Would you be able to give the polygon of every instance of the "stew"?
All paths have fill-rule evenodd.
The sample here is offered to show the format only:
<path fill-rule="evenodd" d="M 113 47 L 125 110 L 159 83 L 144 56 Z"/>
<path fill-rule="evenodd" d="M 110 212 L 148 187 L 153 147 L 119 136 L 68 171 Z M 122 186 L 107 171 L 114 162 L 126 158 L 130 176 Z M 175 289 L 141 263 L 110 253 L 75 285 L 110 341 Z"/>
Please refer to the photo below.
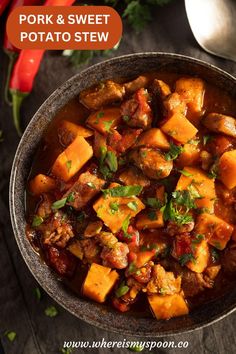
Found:
<path fill-rule="evenodd" d="M 166 319 L 187 314 L 194 307 L 218 296 L 229 288 L 236 271 L 236 234 L 235 230 L 236 174 L 236 103 L 228 94 L 197 77 L 182 76 L 172 73 L 157 72 L 149 74 L 144 74 L 128 82 L 107 80 L 82 92 L 59 112 L 44 135 L 33 163 L 26 190 L 27 204 L 27 236 L 35 249 L 64 282 L 82 296 L 100 303 L 107 303 L 122 312 L 131 311 L 153 314 L 157 319 Z"/>

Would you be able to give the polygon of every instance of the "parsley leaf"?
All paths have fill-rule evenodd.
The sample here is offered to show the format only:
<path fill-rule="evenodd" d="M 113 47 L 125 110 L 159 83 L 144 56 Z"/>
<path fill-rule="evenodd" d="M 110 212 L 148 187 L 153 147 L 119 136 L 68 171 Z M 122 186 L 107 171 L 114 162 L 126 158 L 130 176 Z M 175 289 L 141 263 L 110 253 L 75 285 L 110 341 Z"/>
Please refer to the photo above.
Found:
<path fill-rule="evenodd" d="M 136 201 L 132 201 L 127 204 L 127 205 L 131 210 L 136 211 L 137 211 L 138 207 L 138 205 Z"/>
<path fill-rule="evenodd" d="M 148 211 L 148 215 L 147 213 L 149 220 L 153 221 L 156 220 L 157 220 L 157 216 L 155 211 L 153 210 Z"/>
<path fill-rule="evenodd" d="M 46 316 L 51 317 L 51 318 L 56 316 L 58 315 L 58 311 L 55 306 L 50 306 L 46 308 L 44 312 Z"/>
<path fill-rule="evenodd" d="M 72 160 L 68 160 L 66 161 L 66 165 L 68 172 L 69 172 L 72 166 Z"/>
<path fill-rule="evenodd" d="M 66 200 L 67 198 L 66 202 L 74 202 L 75 199 L 74 194 L 72 191 L 67 197 Z"/>
<path fill-rule="evenodd" d="M 32 226 L 33 227 L 37 227 L 41 225 L 44 221 L 45 220 L 41 217 L 37 215 L 35 215 L 33 219 Z"/>
<path fill-rule="evenodd" d="M 96 189 L 95 184 L 92 182 L 87 182 L 87 185 L 92 189 Z"/>
<path fill-rule="evenodd" d="M 134 185 L 130 186 L 119 186 L 102 190 L 105 196 L 108 195 L 112 197 L 126 197 L 135 196 L 140 194 L 142 190 L 142 186 Z"/>
<path fill-rule="evenodd" d="M 15 340 L 16 336 L 16 332 L 12 331 L 6 331 L 4 334 L 8 339 L 11 343 L 12 342 Z"/>
<path fill-rule="evenodd" d="M 170 148 L 168 152 L 164 154 L 164 156 L 167 162 L 168 161 L 175 160 L 183 151 L 183 147 L 181 146 L 175 145 L 174 143 L 170 142 Z"/>
<path fill-rule="evenodd" d="M 213 137 L 209 135 L 204 135 L 203 138 L 203 144 L 204 146 L 209 142 L 213 140 Z"/>
<path fill-rule="evenodd" d="M 130 215 L 128 215 L 125 219 L 122 224 L 122 229 L 125 235 L 127 235 L 127 231 L 129 226 L 130 219 Z"/>
<path fill-rule="evenodd" d="M 109 204 L 110 210 L 111 208 L 112 214 L 113 214 L 119 210 L 119 203 L 117 202 L 112 202 Z"/>
<path fill-rule="evenodd" d="M 185 253 L 187 254 L 182 254 L 184 255 L 180 256 L 179 261 L 180 265 L 183 266 L 190 261 L 194 262 L 196 261 L 195 258 L 192 253 Z"/>
<path fill-rule="evenodd" d="M 119 298 L 124 295 L 129 291 L 129 287 L 126 285 L 125 284 L 124 280 L 117 289 L 116 288 L 115 294 L 117 298 Z"/>
<path fill-rule="evenodd" d="M 67 197 L 63 198 L 54 202 L 51 207 L 53 210 L 58 209 L 59 209 L 65 206 L 67 201 Z"/>
<path fill-rule="evenodd" d="M 103 121 L 104 128 L 106 132 L 109 132 L 111 127 L 113 123 L 113 121 L 111 120 L 109 121 Z"/>
<path fill-rule="evenodd" d="M 41 292 L 39 287 L 37 287 L 34 289 L 34 293 L 37 300 L 40 301 L 41 299 Z"/>
<path fill-rule="evenodd" d="M 192 174 L 187 171 L 183 169 L 184 170 L 179 170 L 180 173 L 187 177 L 189 177 L 194 176 Z"/>
<path fill-rule="evenodd" d="M 150 198 L 152 197 L 148 198 L 147 199 L 145 202 L 146 205 L 152 208 L 156 209 L 160 209 L 162 207 L 163 203 L 157 198 Z"/>
<path fill-rule="evenodd" d="M 106 162 L 108 166 L 112 172 L 116 172 L 118 168 L 118 164 L 117 157 L 115 153 L 111 151 L 108 151 L 106 157 Z"/>
<path fill-rule="evenodd" d="M 150 7 L 144 4 L 141 4 L 139 0 L 134 0 L 129 3 L 124 11 L 123 16 L 125 18 L 127 18 L 128 22 L 134 29 L 138 34 L 143 28 L 151 19 Z"/>

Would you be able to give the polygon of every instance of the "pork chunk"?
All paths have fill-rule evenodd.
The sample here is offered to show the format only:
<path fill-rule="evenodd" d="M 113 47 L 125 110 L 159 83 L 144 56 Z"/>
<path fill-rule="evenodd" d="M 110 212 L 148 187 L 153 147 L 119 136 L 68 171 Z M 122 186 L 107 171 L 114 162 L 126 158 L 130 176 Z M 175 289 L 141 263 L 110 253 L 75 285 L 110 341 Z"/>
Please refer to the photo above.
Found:
<path fill-rule="evenodd" d="M 131 94 L 138 90 L 139 89 L 147 86 L 149 82 L 149 78 L 147 76 L 141 75 L 135 79 L 124 84 L 125 90 L 127 94 Z"/>
<path fill-rule="evenodd" d="M 99 178 L 94 174 L 92 174 L 88 171 L 86 172 L 81 174 L 79 178 L 63 197 L 64 198 L 70 196 L 69 201 L 68 199 L 67 204 L 73 207 L 74 209 L 79 210 L 83 208 L 94 196 L 98 194 L 105 183 L 105 181 Z"/>
<path fill-rule="evenodd" d="M 131 161 L 133 161 L 135 165 L 141 169 L 144 174 L 145 175 L 150 178 L 158 180 L 166 177 L 170 174 L 173 167 L 173 162 L 171 161 L 167 161 L 159 150 L 148 148 L 140 148 L 131 152 L 130 157 Z"/>
<path fill-rule="evenodd" d="M 74 233 L 71 225 L 69 221 L 65 216 L 64 214 L 58 211 L 58 212 L 54 214 L 43 223 L 38 228 L 42 235 L 42 241 L 44 245 L 55 246 L 59 247 L 60 248 L 64 248 L 67 244 L 70 239 L 74 237 Z"/>
<path fill-rule="evenodd" d="M 217 133 L 221 133 L 229 136 L 236 137 L 236 119 L 232 117 L 217 113 L 211 113 L 204 117 L 202 121 L 205 127 L 206 127 L 210 130 Z"/>
<path fill-rule="evenodd" d="M 169 86 L 165 82 L 161 80 L 155 79 L 152 84 L 152 88 L 151 88 L 154 94 L 154 95 L 158 95 L 162 100 L 169 96 L 171 94 L 171 90 Z"/>
<path fill-rule="evenodd" d="M 80 93 L 80 100 L 83 105 L 92 110 L 98 110 L 103 106 L 105 106 L 116 101 L 120 101 L 123 97 L 125 93 L 125 89 L 124 86 L 110 80 L 108 80 L 103 83 L 101 83 L 94 87 L 85 90 Z"/>
<path fill-rule="evenodd" d="M 121 112 L 123 119 L 126 123 L 128 125 L 131 127 L 146 129 L 150 128 L 152 120 L 152 111 L 148 102 L 149 98 L 148 91 L 143 88 L 142 88 L 135 92 L 135 93 L 132 97 L 132 98 L 124 102 L 121 106 Z"/>
<path fill-rule="evenodd" d="M 155 294 L 170 295 L 175 294 L 180 292 L 181 288 L 181 277 L 179 276 L 176 278 L 172 272 L 166 272 L 164 268 L 159 264 L 153 267 L 152 276 L 150 281 L 148 282 L 147 287 L 147 293 L 150 295 Z"/>
<path fill-rule="evenodd" d="M 116 242 L 112 248 L 104 247 L 101 253 L 101 257 L 103 260 L 103 265 L 109 267 L 113 268 L 122 269 L 126 268 L 128 265 L 128 260 L 127 256 L 129 252 L 129 249 L 127 244 L 120 242 Z"/>

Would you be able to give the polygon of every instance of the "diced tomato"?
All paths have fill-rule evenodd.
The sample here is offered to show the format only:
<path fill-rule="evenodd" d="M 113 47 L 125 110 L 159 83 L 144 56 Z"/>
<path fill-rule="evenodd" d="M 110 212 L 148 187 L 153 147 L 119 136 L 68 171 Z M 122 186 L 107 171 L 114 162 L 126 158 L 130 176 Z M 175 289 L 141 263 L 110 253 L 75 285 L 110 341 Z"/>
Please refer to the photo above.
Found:
<path fill-rule="evenodd" d="M 134 227 L 130 226 L 129 225 L 127 232 L 127 236 L 122 230 L 117 233 L 116 236 L 120 241 L 125 242 L 129 244 L 132 243 L 137 246 L 139 243 L 139 233 Z"/>
<path fill-rule="evenodd" d="M 191 239 L 190 235 L 186 233 L 187 234 L 184 234 L 176 236 L 173 245 L 173 249 L 172 254 L 175 258 L 179 259 L 178 258 L 185 254 L 189 254 L 192 253 Z"/>
<path fill-rule="evenodd" d="M 118 310 L 121 312 L 126 312 L 130 310 L 130 308 L 129 304 L 124 302 L 121 300 L 117 298 L 113 298 L 112 301 L 113 306 Z"/>

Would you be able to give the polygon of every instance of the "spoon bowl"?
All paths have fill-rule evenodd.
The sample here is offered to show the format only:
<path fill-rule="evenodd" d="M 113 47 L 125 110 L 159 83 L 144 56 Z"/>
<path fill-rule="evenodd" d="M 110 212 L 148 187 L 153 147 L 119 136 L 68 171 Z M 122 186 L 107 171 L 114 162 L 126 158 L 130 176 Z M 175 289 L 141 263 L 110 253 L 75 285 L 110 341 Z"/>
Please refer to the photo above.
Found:
<path fill-rule="evenodd" d="M 236 0 L 185 0 L 185 4 L 188 20 L 195 38 L 201 47 L 208 52 L 217 56 L 236 61 L 236 28 L 235 24 L 236 14 Z"/>

